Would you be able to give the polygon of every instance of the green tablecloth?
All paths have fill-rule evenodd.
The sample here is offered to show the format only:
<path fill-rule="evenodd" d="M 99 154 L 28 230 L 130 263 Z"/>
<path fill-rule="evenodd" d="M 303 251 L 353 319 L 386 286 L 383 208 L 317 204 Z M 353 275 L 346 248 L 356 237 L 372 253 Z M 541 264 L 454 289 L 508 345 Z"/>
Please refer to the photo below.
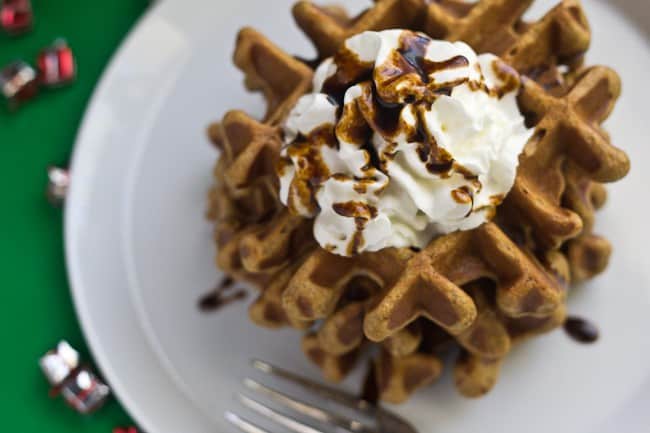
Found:
<path fill-rule="evenodd" d="M 149 0 L 33 0 L 36 24 L 33 32 L 13 39 L 0 33 L 0 66 L 19 58 L 33 62 L 38 50 L 60 36 L 65 37 L 76 54 L 79 72 L 78 80 L 70 87 L 44 93 L 14 114 L 0 108 L 0 186 L 7 199 L 2 199 L 0 218 L 1 236 L 0 267 L 3 284 L 0 293 L 0 423 L 2 431 L 20 433 L 111 432 L 113 427 L 130 423 L 129 417 L 114 399 L 98 412 L 88 416 L 79 415 L 58 399 L 48 398 L 48 386 L 37 365 L 38 358 L 63 337 L 81 351 L 84 358 L 90 360 L 72 305 L 64 266 L 61 210 L 51 208 L 45 199 L 46 167 L 51 164 L 66 164 L 72 149 L 77 129 L 90 95 L 112 54 L 128 31 L 149 4 Z"/>

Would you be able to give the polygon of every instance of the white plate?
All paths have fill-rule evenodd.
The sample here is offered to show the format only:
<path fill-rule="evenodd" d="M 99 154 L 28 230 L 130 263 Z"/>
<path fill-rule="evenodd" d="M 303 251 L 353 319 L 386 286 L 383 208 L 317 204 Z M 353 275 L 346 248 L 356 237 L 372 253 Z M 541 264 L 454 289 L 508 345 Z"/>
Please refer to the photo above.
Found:
<path fill-rule="evenodd" d="M 289 12 L 290 0 L 274 1 L 272 11 L 267 0 L 230 1 L 188 0 L 158 3 L 131 34 L 106 73 L 87 112 L 77 141 L 72 168 L 73 181 L 67 205 L 65 231 L 69 273 L 78 314 L 96 359 L 119 399 L 139 423 L 150 433 L 231 431 L 222 419 L 223 410 L 236 406 L 231 399 L 241 377 L 249 372 L 247 359 L 258 356 L 316 377 L 318 371 L 305 360 L 298 347 L 299 335 L 291 331 L 266 331 L 249 324 L 242 303 L 212 316 L 197 313 L 196 299 L 220 278 L 213 266 L 214 252 L 210 226 L 203 218 L 204 200 L 216 154 L 204 137 L 204 127 L 230 108 L 242 108 L 258 116 L 262 111 L 261 97 L 244 92 L 241 75 L 229 61 L 237 28 L 252 24 L 290 51 L 310 56 L 311 48 L 292 23 Z M 650 160 L 647 127 L 649 93 L 650 49 L 644 32 L 630 22 L 611 1 L 587 0 L 585 4 L 595 32 L 589 62 L 614 65 L 623 77 L 625 92 L 609 124 L 614 142 L 629 152 L 635 167 L 629 177 L 613 187 L 607 208 L 599 215 L 598 229 L 614 241 L 616 252 L 606 274 L 573 293 L 570 311 L 594 319 L 602 329 L 602 341 L 592 346 L 577 345 L 559 331 L 525 345 L 512 354 L 494 391 L 481 400 L 464 400 L 457 395 L 448 376 L 398 409 L 423 432 L 548 432 L 639 431 L 650 423 L 646 409 L 639 399 L 649 400 L 650 348 L 650 268 L 647 191 L 650 175 L 642 164 Z M 648 30 L 646 1 L 621 1 Z M 344 385 L 353 390 L 358 385 L 353 378 Z"/>

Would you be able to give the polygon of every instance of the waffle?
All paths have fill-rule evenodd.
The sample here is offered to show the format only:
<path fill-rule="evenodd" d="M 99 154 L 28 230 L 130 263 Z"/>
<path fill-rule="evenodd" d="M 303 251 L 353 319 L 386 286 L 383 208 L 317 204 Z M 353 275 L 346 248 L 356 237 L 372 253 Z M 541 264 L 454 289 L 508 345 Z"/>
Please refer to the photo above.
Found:
<path fill-rule="evenodd" d="M 606 194 L 603 184 L 623 178 L 629 169 L 628 157 L 610 144 L 609 137 L 600 125 L 612 110 L 621 88 L 617 73 L 603 66 L 584 67 L 584 55 L 590 43 L 590 31 L 579 0 L 564 0 L 535 23 L 521 20 L 532 0 L 484 0 L 471 4 L 456 0 L 377 0 L 374 5 L 354 18 L 338 7 L 320 7 L 302 0 L 292 9 L 296 22 L 317 48 L 317 60 L 306 63 L 288 54 L 250 27 L 239 32 L 234 57 L 235 64 L 244 72 L 246 88 L 262 92 L 267 102 L 266 116 L 258 121 L 239 111 L 228 112 L 220 122 L 209 127 L 208 135 L 222 154 L 214 170 L 215 183 L 209 195 L 208 217 L 215 221 L 215 241 L 218 247 L 217 266 L 228 274 L 256 285 L 261 293 L 249 310 L 250 317 L 257 325 L 273 328 L 289 326 L 306 332 L 301 348 L 330 381 L 341 381 L 365 351 L 375 346 L 374 369 L 381 400 L 403 403 L 415 390 L 434 381 L 442 372 L 441 354 L 457 346 L 459 353 L 453 371 L 458 390 L 468 398 L 483 395 L 494 386 L 505 358 L 513 347 L 531 337 L 554 329 L 564 322 L 567 289 L 571 283 L 594 277 L 605 269 L 612 249 L 608 241 L 593 232 L 595 211 L 605 204 Z M 522 154 L 515 185 L 492 221 L 476 229 L 438 237 L 422 250 L 391 248 L 350 257 L 336 256 L 319 247 L 312 236 L 313 221 L 292 215 L 278 200 L 278 181 L 275 170 L 282 141 L 281 124 L 298 98 L 310 90 L 314 64 L 335 53 L 345 39 L 364 30 L 403 28 L 423 31 L 434 38 L 465 41 L 478 52 L 494 52 L 524 76 L 518 101 L 528 126 L 536 129 Z"/>

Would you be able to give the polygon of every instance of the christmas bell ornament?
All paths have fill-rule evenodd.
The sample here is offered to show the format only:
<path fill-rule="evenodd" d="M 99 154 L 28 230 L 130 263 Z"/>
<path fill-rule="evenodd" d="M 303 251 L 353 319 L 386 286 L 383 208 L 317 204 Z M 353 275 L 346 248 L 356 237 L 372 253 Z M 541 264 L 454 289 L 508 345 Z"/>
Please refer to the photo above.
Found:
<path fill-rule="evenodd" d="M 39 363 L 44 374 L 52 387 L 50 392 L 52 396 L 62 395 L 65 401 L 79 413 L 90 413 L 101 407 L 111 393 L 109 387 L 105 384 L 86 366 L 80 364 L 78 352 L 65 341 L 61 341 L 56 348 L 49 351 L 41 358 Z"/>
<path fill-rule="evenodd" d="M 68 170 L 55 166 L 50 166 L 48 169 L 48 184 L 46 194 L 48 200 L 52 205 L 57 206 L 61 205 L 64 201 L 70 184 L 70 176 Z"/>
<path fill-rule="evenodd" d="M 0 89 L 3 98 L 11 109 L 15 109 L 22 103 L 34 97 L 38 91 L 38 82 L 36 70 L 23 61 L 15 61 L 3 68 L 0 72 Z"/>
<path fill-rule="evenodd" d="M 68 404 L 77 411 L 84 414 L 92 412 L 98 409 L 104 404 L 110 393 L 109 387 L 100 380 L 89 368 L 83 366 L 73 372 L 69 378 L 64 381 L 60 388 L 60 393 Z"/>
<path fill-rule="evenodd" d="M 47 352 L 39 361 L 40 366 L 49 383 L 54 387 L 60 386 L 64 381 L 79 365 L 79 353 L 74 349 L 65 341 L 60 341 L 56 348 Z"/>
<path fill-rule="evenodd" d="M 76 64 L 73 52 L 64 39 L 58 39 L 49 46 L 41 50 L 37 58 L 37 62 L 39 73 L 39 80 L 42 85 L 48 87 L 56 87 L 68 84 L 76 79 Z"/>
<path fill-rule="evenodd" d="M 17 35 L 28 31 L 32 28 L 33 22 L 33 13 L 30 0 L 0 0 L 1 4 L 0 9 L 0 24 L 5 32 L 11 35 Z"/>

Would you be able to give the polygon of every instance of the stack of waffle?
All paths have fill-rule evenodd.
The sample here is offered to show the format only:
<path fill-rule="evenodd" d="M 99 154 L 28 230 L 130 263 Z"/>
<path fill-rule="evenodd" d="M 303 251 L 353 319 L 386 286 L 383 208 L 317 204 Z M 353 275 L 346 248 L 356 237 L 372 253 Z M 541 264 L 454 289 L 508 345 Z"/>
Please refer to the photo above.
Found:
<path fill-rule="evenodd" d="M 475 4 L 456 0 L 380 0 L 357 17 L 349 17 L 340 7 L 322 7 L 299 1 L 292 10 L 296 21 L 317 48 L 319 59 L 307 63 L 286 53 L 253 29 L 245 28 L 239 34 L 233 61 L 244 73 L 247 88 L 263 92 L 269 109 L 261 122 L 240 111 L 230 111 L 208 133 L 222 153 L 214 171 L 215 184 L 210 194 L 209 215 L 216 223 L 217 266 L 230 275 L 260 288 L 260 295 L 250 308 L 251 320 L 264 327 L 290 326 L 304 331 L 303 350 L 329 380 L 340 381 L 352 369 L 362 353 L 372 353 L 381 400 L 396 403 L 406 400 L 416 389 L 434 381 L 442 372 L 441 354 L 457 345 L 460 349 L 454 368 L 455 383 L 463 396 L 482 396 L 495 385 L 503 359 L 517 343 L 560 326 L 566 318 L 565 304 L 568 285 L 595 276 L 606 268 L 611 251 L 608 241 L 593 233 L 594 213 L 607 200 L 603 183 L 619 180 L 630 170 L 626 154 L 614 147 L 600 125 L 610 113 L 621 90 L 618 75 L 607 67 L 582 65 L 591 34 L 579 0 L 564 0 L 535 23 L 521 20 L 533 0 L 482 0 Z M 332 255 L 317 245 L 312 232 L 313 221 L 291 214 L 278 198 L 277 162 L 282 144 L 282 122 L 299 97 L 311 90 L 313 65 L 334 54 L 346 38 L 363 31 L 392 28 L 419 30 L 437 39 L 467 42 L 475 51 L 495 53 L 524 76 L 518 102 L 527 124 L 536 131 L 522 153 L 515 185 L 492 221 L 472 230 L 437 237 L 423 250 L 391 248 L 349 257 Z"/>

